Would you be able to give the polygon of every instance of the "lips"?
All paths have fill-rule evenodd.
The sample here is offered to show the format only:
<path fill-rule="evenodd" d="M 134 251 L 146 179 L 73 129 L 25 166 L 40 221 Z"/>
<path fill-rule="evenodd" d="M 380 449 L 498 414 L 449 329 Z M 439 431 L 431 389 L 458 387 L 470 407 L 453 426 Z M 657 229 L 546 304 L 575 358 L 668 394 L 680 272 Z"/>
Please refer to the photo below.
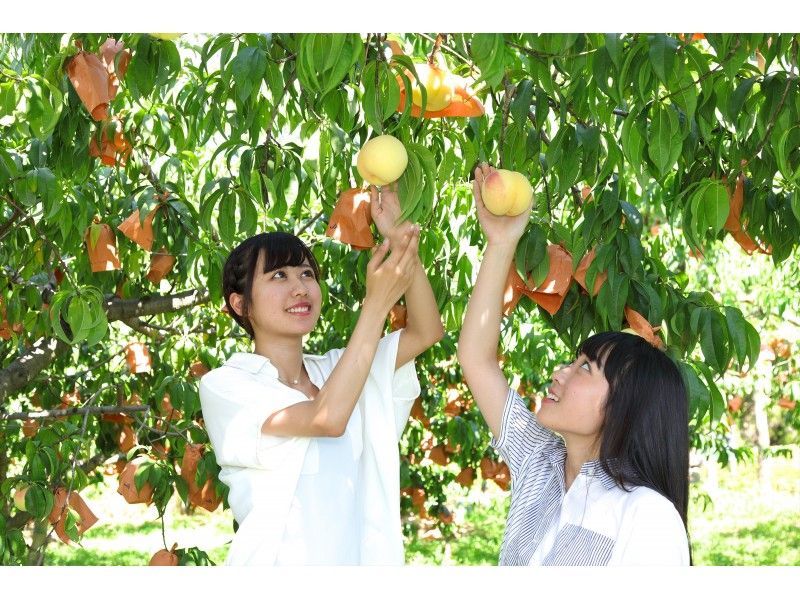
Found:
<path fill-rule="evenodd" d="M 553 402 L 558 403 L 561 399 L 552 391 L 552 387 L 553 386 L 549 387 L 547 393 L 545 397 L 545 400 L 550 400 Z"/>
<path fill-rule="evenodd" d="M 298 303 L 286 309 L 287 312 L 292 314 L 299 315 L 303 315 L 311 313 L 311 303 Z"/>

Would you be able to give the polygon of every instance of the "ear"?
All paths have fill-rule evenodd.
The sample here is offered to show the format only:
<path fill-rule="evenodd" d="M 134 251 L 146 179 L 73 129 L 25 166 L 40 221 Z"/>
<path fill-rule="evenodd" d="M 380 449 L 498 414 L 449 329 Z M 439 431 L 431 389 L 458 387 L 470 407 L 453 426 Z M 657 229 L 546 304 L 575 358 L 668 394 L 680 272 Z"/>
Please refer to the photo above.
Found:
<path fill-rule="evenodd" d="M 243 295 L 236 293 L 231 293 L 229 297 L 229 301 L 232 307 L 236 314 L 240 317 L 244 317 L 244 299 Z"/>

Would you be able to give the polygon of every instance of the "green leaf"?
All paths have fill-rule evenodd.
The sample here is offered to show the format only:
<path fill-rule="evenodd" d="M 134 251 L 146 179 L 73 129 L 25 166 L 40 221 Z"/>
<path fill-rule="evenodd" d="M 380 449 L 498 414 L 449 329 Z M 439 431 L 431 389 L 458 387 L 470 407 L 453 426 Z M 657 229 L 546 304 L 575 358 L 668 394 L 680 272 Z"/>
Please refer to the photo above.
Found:
<path fill-rule="evenodd" d="M 672 168 L 680 155 L 681 147 L 681 142 L 679 122 L 674 110 L 664 107 L 657 107 L 653 113 L 648 136 L 648 155 L 655 165 L 658 178 L 663 178 Z"/>
<path fill-rule="evenodd" d="M 676 52 L 678 44 L 678 40 L 672 37 L 662 33 L 651 35 L 648 36 L 649 46 L 649 57 L 654 70 L 661 81 L 667 87 L 670 85 L 675 63 Z"/>
<path fill-rule="evenodd" d="M 728 217 L 730 208 L 727 188 L 721 181 L 715 180 L 709 180 L 704 187 L 702 198 L 702 208 L 704 212 L 704 221 L 712 230 L 716 234 L 722 229 Z"/>
<path fill-rule="evenodd" d="M 620 201 L 619 204 L 626 219 L 627 224 L 631 227 L 632 232 L 638 237 L 641 237 L 643 226 L 643 219 L 641 214 L 636 207 L 626 201 Z"/>
<path fill-rule="evenodd" d="M 518 85 L 513 99 L 511 104 L 510 111 L 514 120 L 519 124 L 523 124 L 527 123 L 528 116 L 531 106 L 534 91 L 533 82 L 529 79 L 524 79 Z"/>
<path fill-rule="evenodd" d="M 481 73 L 480 77 L 475 85 L 484 80 L 490 87 L 495 88 L 501 81 L 505 71 L 504 48 L 504 44 L 503 35 L 499 33 L 477 33 L 472 36 L 470 50 L 472 56 Z"/>
<path fill-rule="evenodd" d="M 728 342 L 727 332 L 723 318 L 720 314 L 712 310 L 706 310 L 702 318 L 702 322 L 700 330 L 700 345 L 706 363 L 715 371 L 721 375 L 727 368 Z"/>
<path fill-rule="evenodd" d="M 253 92 L 258 90 L 265 74 L 267 61 L 265 53 L 260 48 L 252 47 L 243 47 L 229 65 L 231 70 L 233 80 L 235 84 L 236 94 L 239 101 L 244 102 Z"/>
<path fill-rule="evenodd" d="M 237 203 L 235 195 L 229 193 L 224 195 L 220 203 L 219 212 L 217 222 L 221 239 L 226 246 L 232 246 L 236 233 L 236 209 Z"/>
<path fill-rule="evenodd" d="M 738 118 L 745 101 L 753 86 L 760 78 L 759 76 L 753 76 L 741 82 L 740 83 L 730 98 L 727 107 L 728 121 L 733 124 L 737 123 Z"/>
<path fill-rule="evenodd" d="M 794 215 L 798 222 L 800 222 L 800 192 L 795 191 L 791 196 L 790 201 L 791 208 Z"/>
<path fill-rule="evenodd" d="M 622 39 L 618 33 L 607 33 L 605 36 L 605 48 L 615 67 L 619 70 L 621 67 L 623 56 L 623 43 Z"/>
<path fill-rule="evenodd" d="M 626 158 L 638 172 L 642 169 L 644 157 L 644 152 L 646 144 L 643 122 L 635 112 L 631 111 L 624 121 L 621 134 L 621 139 L 623 152 Z"/>

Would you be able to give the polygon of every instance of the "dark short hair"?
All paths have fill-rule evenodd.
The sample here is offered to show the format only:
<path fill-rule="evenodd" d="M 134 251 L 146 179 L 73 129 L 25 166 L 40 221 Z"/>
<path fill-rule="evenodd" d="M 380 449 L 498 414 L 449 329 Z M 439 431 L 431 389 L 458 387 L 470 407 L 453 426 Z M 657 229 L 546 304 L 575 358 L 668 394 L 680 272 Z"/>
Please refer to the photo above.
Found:
<path fill-rule="evenodd" d="M 625 490 L 627 485 L 646 486 L 660 493 L 671 501 L 687 527 L 689 450 L 688 425 L 688 396 L 684 382 L 676 363 L 666 354 L 637 335 L 620 332 L 604 332 L 588 337 L 576 352 L 601 365 L 609 386 L 601 429 L 599 459 L 606 472 Z"/>
<path fill-rule="evenodd" d="M 310 249 L 296 236 L 290 233 L 275 231 L 277 232 L 262 233 L 249 238 L 232 250 L 225 263 L 222 277 L 223 295 L 229 313 L 238 324 L 243 327 L 252 340 L 254 332 L 247 316 L 252 299 L 252 287 L 257 264 L 261 254 L 265 256 L 263 273 L 289 266 L 300 266 L 306 259 L 314 273 L 315 279 L 319 280 L 319 266 Z M 241 316 L 236 313 L 230 302 L 230 296 L 233 292 L 243 295 L 243 312 Z"/>

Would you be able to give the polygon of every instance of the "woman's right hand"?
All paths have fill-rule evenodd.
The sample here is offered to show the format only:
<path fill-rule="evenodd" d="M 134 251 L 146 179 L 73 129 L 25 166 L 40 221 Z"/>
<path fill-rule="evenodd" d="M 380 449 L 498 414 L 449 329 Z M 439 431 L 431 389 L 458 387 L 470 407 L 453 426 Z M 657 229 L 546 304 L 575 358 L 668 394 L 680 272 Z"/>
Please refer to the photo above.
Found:
<path fill-rule="evenodd" d="M 392 246 L 388 238 L 378 247 L 367 265 L 366 288 L 365 303 L 373 304 L 383 312 L 387 314 L 403 295 L 411 284 L 418 261 L 419 225 L 409 225 L 402 236 Z"/>
<path fill-rule="evenodd" d="M 479 163 L 474 172 L 475 176 L 473 182 L 473 194 L 480 224 L 489 244 L 511 244 L 515 246 L 524 233 L 528 224 L 531 208 L 529 208 L 517 216 L 498 216 L 491 213 L 486 207 L 481 196 L 481 188 L 484 180 L 494 169 L 486 163 Z"/>

